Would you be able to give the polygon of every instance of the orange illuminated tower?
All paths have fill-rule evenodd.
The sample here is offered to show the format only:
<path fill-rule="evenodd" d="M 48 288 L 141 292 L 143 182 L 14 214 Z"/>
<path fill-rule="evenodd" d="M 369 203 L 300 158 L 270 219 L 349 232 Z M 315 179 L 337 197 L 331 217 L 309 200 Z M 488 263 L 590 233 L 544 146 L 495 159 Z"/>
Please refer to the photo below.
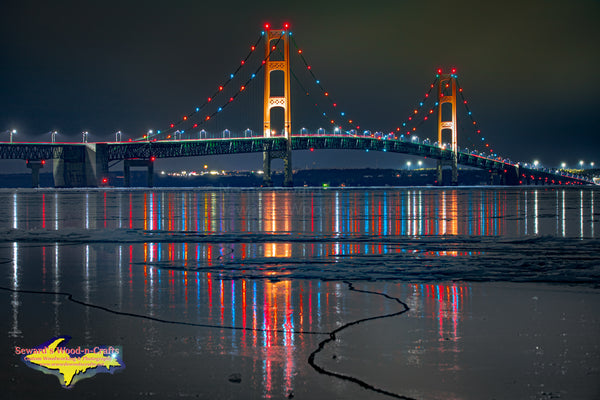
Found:
<path fill-rule="evenodd" d="M 283 186 L 292 186 L 291 141 L 290 69 L 289 58 L 289 24 L 284 24 L 284 29 L 273 29 L 267 24 L 265 27 L 265 60 L 264 115 L 264 137 L 272 137 L 278 134 L 272 130 L 271 121 L 271 109 L 276 108 L 283 108 L 284 114 L 284 123 L 283 130 L 279 135 L 286 139 L 286 149 L 279 151 L 264 151 L 263 156 L 264 186 L 272 186 L 271 173 L 271 160 L 274 158 L 281 158 L 284 162 L 284 179 Z M 271 73 L 274 71 L 283 71 L 283 96 L 271 96 Z M 275 50 L 281 41 L 283 44 L 283 57 Z"/>
<path fill-rule="evenodd" d="M 444 144 L 444 137 L 448 138 L 448 132 L 450 136 L 449 148 L 452 152 L 450 160 L 439 159 L 437 166 L 437 179 L 438 185 L 443 185 L 443 180 L 442 171 L 444 163 L 449 163 L 452 168 L 452 185 L 457 185 L 458 181 L 457 162 L 458 158 L 457 149 L 457 123 L 456 110 L 457 102 L 456 98 L 457 92 L 456 73 L 456 69 L 453 68 L 450 74 L 443 74 L 441 69 L 438 69 L 438 100 L 439 104 L 438 113 L 438 143 L 441 148 Z"/>

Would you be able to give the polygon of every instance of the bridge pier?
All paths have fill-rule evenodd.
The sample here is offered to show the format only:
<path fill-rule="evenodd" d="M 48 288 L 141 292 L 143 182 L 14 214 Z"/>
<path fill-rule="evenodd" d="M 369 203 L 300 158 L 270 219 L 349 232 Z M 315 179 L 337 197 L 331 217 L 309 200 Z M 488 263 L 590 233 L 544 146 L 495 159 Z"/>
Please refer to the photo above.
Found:
<path fill-rule="evenodd" d="M 456 149 L 454 152 L 453 150 L 452 166 L 451 164 L 452 170 L 452 179 L 451 183 L 453 187 L 458 185 L 458 155 Z"/>
<path fill-rule="evenodd" d="M 292 161 L 291 154 L 292 156 L 291 147 L 291 143 L 292 142 L 288 141 L 288 146 L 287 155 L 284 159 L 284 177 L 283 186 L 286 187 L 293 187 L 293 178 Z"/>
<path fill-rule="evenodd" d="M 514 168 L 509 168 L 508 166 L 503 169 L 494 169 L 490 170 L 490 176 L 489 185 L 502 185 L 504 186 L 509 185 L 519 185 L 518 172 L 517 173 Z"/>
<path fill-rule="evenodd" d="M 490 170 L 489 173 L 489 180 L 488 185 L 492 186 L 496 184 L 496 181 L 498 177 L 499 176 L 497 171 L 495 170 Z"/>
<path fill-rule="evenodd" d="M 274 151 L 263 151 L 263 187 L 272 187 L 273 185 L 271 174 L 271 161 L 276 158 L 280 158 L 283 159 L 284 165 L 284 174 L 283 187 L 293 187 L 293 176 L 291 150 L 291 141 L 288 139 L 287 150 L 278 152 Z"/>
<path fill-rule="evenodd" d="M 451 181 L 452 186 L 458 186 L 458 173 L 457 160 L 458 159 L 454 158 L 451 163 L 452 170 Z M 443 175 L 443 168 L 444 164 L 442 160 L 438 160 L 436 172 L 437 172 L 437 186 L 444 186 Z"/>
<path fill-rule="evenodd" d="M 124 187 L 131 187 L 131 182 L 130 171 L 131 167 L 143 167 L 147 168 L 147 186 L 152 189 L 153 185 L 154 164 L 154 159 L 124 159 Z"/>
<path fill-rule="evenodd" d="M 26 160 L 27 168 L 28 168 L 32 170 L 32 188 L 36 188 L 39 187 L 39 170 L 44 167 L 45 162 L 44 160 L 38 161 L 34 161 Z"/>
<path fill-rule="evenodd" d="M 53 174 L 55 187 L 96 187 L 101 185 L 103 179 L 108 177 L 108 145 L 105 143 L 89 143 L 84 146 L 64 146 L 61 152 L 56 152 L 57 156 L 53 157 Z"/>
<path fill-rule="evenodd" d="M 519 166 L 517 165 L 505 165 L 504 173 L 503 178 L 504 176 L 504 184 L 507 185 L 519 185 L 520 181 L 520 175 Z"/>
<path fill-rule="evenodd" d="M 266 187 L 272 187 L 273 185 L 272 179 L 271 176 L 271 154 L 269 151 L 265 151 L 264 153 L 263 151 L 263 186 Z"/>

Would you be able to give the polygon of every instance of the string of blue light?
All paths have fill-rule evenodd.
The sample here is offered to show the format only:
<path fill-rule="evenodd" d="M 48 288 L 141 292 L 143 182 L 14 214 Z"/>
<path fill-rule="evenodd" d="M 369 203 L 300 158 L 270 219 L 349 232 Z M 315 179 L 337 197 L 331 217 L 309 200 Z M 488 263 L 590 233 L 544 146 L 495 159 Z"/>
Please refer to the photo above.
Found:
<path fill-rule="evenodd" d="M 416 126 L 413 126 L 415 123 L 415 116 L 420 114 L 420 110 L 424 108 L 427 103 L 432 97 L 430 96 L 432 91 L 435 87 L 439 79 L 439 75 L 437 75 L 432 83 L 430 84 L 429 89 L 421 100 L 418 104 L 402 123 L 401 126 L 396 127 L 396 132 L 399 133 L 404 132 L 404 129 L 408 129 L 405 134 L 409 135 L 415 132 L 420 125 L 429 119 L 429 116 L 433 114 L 435 110 L 440 104 L 436 101 L 433 107 L 426 107 L 430 109 L 429 110 L 420 121 Z M 413 129 L 410 129 L 411 125 Z"/>
<path fill-rule="evenodd" d="M 333 109 L 337 112 L 338 108 L 338 103 L 334 101 L 331 95 L 323 86 L 320 79 L 315 75 L 311 65 L 307 61 L 303 54 L 302 50 L 297 44 L 293 36 L 291 41 L 296 50 L 296 53 L 300 58 L 306 69 L 309 73 L 312 78 L 315 85 L 320 89 L 322 94 L 329 102 Z M 346 112 L 342 111 L 339 113 L 339 117 L 354 129 L 360 130 L 360 125 L 356 123 L 354 119 L 346 119 Z M 328 117 L 328 115 L 326 111 L 316 103 L 315 105 L 321 112 L 323 117 Z M 336 119 L 328 119 L 328 121 L 333 127 L 337 127 Z M 304 92 L 310 95 L 309 91 Z"/>
<path fill-rule="evenodd" d="M 480 137 L 481 141 L 489 151 L 490 155 L 494 153 L 492 148 L 490 147 L 489 142 L 487 142 L 484 136 L 481 136 L 481 130 L 477 122 L 474 118 L 468 104 L 463 92 L 463 88 L 461 87 L 457 78 L 456 77 L 456 82 L 458 90 L 458 93 L 461 99 L 461 102 L 464 106 L 466 110 L 466 114 L 470 121 L 475 133 L 477 137 Z"/>
<path fill-rule="evenodd" d="M 264 37 L 264 33 L 263 31 L 259 37 L 251 47 L 249 52 L 240 63 L 234 72 L 230 74 L 227 80 L 218 86 L 211 96 L 206 99 L 203 103 L 178 121 L 170 124 L 168 128 L 162 131 L 160 129 L 153 137 L 160 135 L 165 135 L 176 130 L 178 126 L 188 121 L 192 117 L 200 113 L 200 111 L 210 104 L 222 93 L 224 93 L 229 84 L 233 81 L 248 63 L 248 61 L 253 54 Z M 248 85 L 260 70 L 264 64 L 264 61 L 261 65 L 240 88 L 230 99 L 215 112 L 209 115 L 207 121 L 219 112 L 238 96 L 241 92 L 245 90 Z M 196 124 L 192 127 L 194 128 L 198 127 L 202 122 Z M 150 139 L 145 136 L 141 139 Z"/>

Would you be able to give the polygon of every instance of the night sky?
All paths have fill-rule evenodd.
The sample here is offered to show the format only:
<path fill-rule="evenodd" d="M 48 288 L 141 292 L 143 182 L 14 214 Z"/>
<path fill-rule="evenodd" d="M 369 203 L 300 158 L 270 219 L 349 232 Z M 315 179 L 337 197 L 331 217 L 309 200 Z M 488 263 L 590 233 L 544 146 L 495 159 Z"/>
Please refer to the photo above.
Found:
<path fill-rule="evenodd" d="M 600 162 L 600 114 L 595 98 L 600 92 L 597 71 L 600 67 L 600 2 L 593 0 L 551 1 L 537 0 L 488 2 L 482 1 L 371 1 L 359 6 L 347 1 L 260 2 L 240 1 L 209 2 L 199 1 L 60 1 L 4 0 L 0 17 L 1 63 L 0 130 L 18 129 L 18 141 L 49 141 L 49 131 L 57 128 L 63 141 L 81 141 L 81 131 L 90 131 L 90 141 L 112 141 L 115 131 L 122 130 L 126 137 L 139 137 L 149 129 L 164 129 L 203 102 L 237 67 L 268 21 L 274 28 L 290 21 L 294 36 L 319 79 L 338 104 L 365 129 L 388 131 L 402 122 L 427 91 L 437 68 L 456 67 L 465 95 L 484 136 L 497 153 L 526 163 L 538 159 L 543 165 L 556 166 L 563 161 L 573 166 L 580 160 Z M 294 168 L 368 166 L 395 168 L 403 166 L 408 157 L 357 152 L 298 152 L 294 154 Z M 192 168 L 205 163 L 216 169 L 261 169 L 260 154 L 195 159 L 159 161 L 158 169 Z M 26 172 L 25 162 L 1 161 L 5 172 Z M 434 138 L 436 124 L 427 124 L 418 136 Z M 5 132 L 0 140 L 9 140 Z"/>

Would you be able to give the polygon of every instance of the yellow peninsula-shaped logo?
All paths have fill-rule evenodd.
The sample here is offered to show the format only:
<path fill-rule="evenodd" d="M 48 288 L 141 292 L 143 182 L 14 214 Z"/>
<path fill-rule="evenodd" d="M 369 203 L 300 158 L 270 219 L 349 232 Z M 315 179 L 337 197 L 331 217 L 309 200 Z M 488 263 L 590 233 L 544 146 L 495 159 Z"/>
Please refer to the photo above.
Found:
<path fill-rule="evenodd" d="M 117 370 L 124 368 L 121 349 L 114 346 L 86 348 L 79 347 L 75 348 L 67 348 L 63 346 L 70 340 L 71 336 L 60 336 L 51 340 L 34 349 L 16 347 L 14 353 L 24 355 L 23 359 L 28 366 L 45 373 L 56 375 L 64 388 L 71 388 L 77 381 L 91 377 L 98 373 L 113 373 Z"/>

